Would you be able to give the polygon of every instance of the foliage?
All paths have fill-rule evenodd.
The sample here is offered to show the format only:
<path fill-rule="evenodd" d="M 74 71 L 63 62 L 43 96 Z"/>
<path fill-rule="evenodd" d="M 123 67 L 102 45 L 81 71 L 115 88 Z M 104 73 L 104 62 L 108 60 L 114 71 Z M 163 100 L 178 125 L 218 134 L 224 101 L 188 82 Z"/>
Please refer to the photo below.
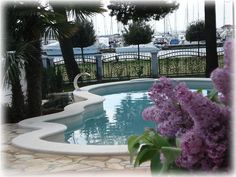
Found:
<path fill-rule="evenodd" d="M 143 22 L 141 23 L 135 22 L 137 23 L 130 24 L 128 29 L 125 29 L 125 33 L 123 35 L 125 43 L 129 45 L 134 44 L 132 45 L 144 44 L 149 43 L 151 40 L 154 33 L 154 32 L 149 25 L 147 25 L 144 23 Z"/>
<path fill-rule="evenodd" d="M 92 23 L 86 20 L 84 21 L 78 22 L 78 31 L 73 35 L 71 40 L 72 40 L 73 47 L 79 47 L 81 48 L 82 56 L 83 61 L 84 61 L 84 57 L 83 50 L 84 47 L 89 47 L 87 46 L 93 45 L 96 40 L 95 31 Z"/>
<path fill-rule="evenodd" d="M 11 75 L 6 75 L 6 79 L 13 76 L 12 68 L 17 71 L 18 66 L 25 70 L 27 83 L 27 97 L 28 113 L 27 117 L 37 116 L 41 114 L 41 104 L 42 98 L 41 96 L 42 92 L 41 88 L 42 70 L 41 47 L 41 39 L 44 34 L 48 34 L 48 31 L 52 30 L 57 35 L 59 35 L 58 31 L 59 29 L 64 32 L 59 34 L 65 37 L 69 36 L 74 29 L 71 23 L 55 23 L 56 20 L 61 18 L 60 14 L 54 13 L 50 10 L 44 7 L 38 2 L 34 2 L 29 4 L 25 2 L 14 2 L 6 5 L 6 30 L 6 50 L 12 50 L 16 51 L 15 61 L 8 65 L 6 71 L 11 71 L 5 73 Z M 18 60 L 19 57 L 22 60 Z"/>
<path fill-rule="evenodd" d="M 63 94 L 65 95 L 55 95 L 49 96 L 49 100 L 45 103 L 44 103 L 42 107 L 43 107 L 42 113 L 45 115 L 45 114 L 49 114 L 58 112 L 63 111 L 65 106 L 69 105 L 72 101 L 72 100 L 68 94 Z"/>
<path fill-rule="evenodd" d="M 152 36 L 154 33 L 154 32 L 149 25 L 147 25 L 143 22 L 136 22 L 132 24 L 130 24 L 128 29 L 125 29 L 125 33 L 123 35 L 124 40 L 126 44 L 131 45 L 131 44 L 138 45 L 138 59 L 140 58 L 139 47 L 140 44 L 146 44 L 150 42 L 151 42 Z"/>
<path fill-rule="evenodd" d="M 187 27 L 186 34 L 186 40 L 189 41 L 201 41 L 206 39 L 205 28 L 205 22 L 203 21 L 199 21 L 195 22 L 191 24 Z"/>
<path fill-rule="evenodd" d="M 135 1 L 117 1 L 115 0 L 110 2 L 110 6 L 109 4 L 108 7 L 111 11 L 109 16 L 116 16 L 116 19 L 126 25 L 127 24 L 129 20 L 133 20 L 135 22 L 139 21 L 143 21 L 158 20 L 164 17 L 169 13 L 173 12 L 179 6 L 176 1 L 171 2 L 163 1 L 147 1 L 143 2 Z"/>
<path fill-rule="evenodd" d="M 171 144 L 168 139 L 167 137 L 163 137 L 156 133 L 155 130 L 151 129 L 147 129 L 141 136 L 132 135 L 128 140 L 128 149 L 130 154 L 130 158 L 131 164 L 133 161 L 134 156 L 135 158 L 134 167 L 140 166 L 143 162 L 150 161 L 151 163 L 150 165 L 152 173 L 161 172 L 161 173 L 173 170 L 177 167 L 173 164 L 176 159 L 180 154 L 180 148 L 171 146 Z M 164 156 L 165 158 L 162 157 Z"/>
<path fill-rule="evenodd" d="M 72 37 L 73 48 L 74 47 L 87 47 L 93 44 L 96 40 L 96 38 L 94 28 L 92 22 L 86 21 L 81 21 L 83 22 L 78 22 L 78 30 Z"/>
<path fill-rule="evenodd" d="M 52 67 L 48 67 L 50 68 L 44 68 L 43 71 L 42 89 L 42 92 L 43 98 L 47 98 L 45 97 L 49 94 L 47 93 L 62 92 L 63 90 L 63 79 L 62 74 L 60 68 Z"/>
<path fill-rule="evenodd" d="M 134 166 L 137 166 L 146 161 L 151 161 L 150 169 L 154 172 L 156 167 L 157 172 L 170 171 L 172 167 L 179 169 L 208 171 L 223 170 L 228 170 L 230 166 L 230 138 L 231 130 L 230 128 L 231 118 L 232 92 L 230 82 L 231 84 L 232 68 L 231 64 L 233 57 L 233 52 L 234 41 L 227 41 L 224 46 L 225 54 L 224 63 L 224 67 L 215 69 L 211 74 L 211 78 L 215 89 L 205 97 L 200 89 L 193 93 L 187 86 L 186 83 L 175 83 L 164 77 L 160 78 L 159 83 L 154 83 L 149 92 L 150 99 L 156 104 L 145 109 L 142 114 L 145 120 L 154 121 L 156 124 L 156 131 L 145 131 L 144 134 L 138 137 L 134 135 L 129 138 L 128 147 L 131 156 L 131 160 L 137 154 Z M 176 143 L 172 143 L 174 139 Z M 173 140 L 168 142 L 167 140 Z"/>
<path fill-rule="evenodd" d="M 54 1 L 49 2 L 49 3 L 55 13 L 55 14 L 59 14 L 62 18 L 56 19 L 56 24 L 66 23 L 70 23 L 70 21 L 68 21 L 68 18 L 72 18 L 76 21 L 82 21 L 86 19 L 86 17 L 90 17 L 94 15 L 94 14 L 101 13 L 105 11 L 106 10 L 101 7 L 101 3 L 98 1 L 92 3 L 84 2 L 86 1 L 67 2 L 63 3 L 63 2 L 59 3 Z M 79 68 L 75 60 L 74 55 L 72 42 L 70 36 L 68 37 L 64 37 L 60 34 L 64 34 L 64 30 L 60 30 L 58 31 L 59 35 L 59 41 L 64 61 L 67 74 L 70 81 L 73 82 L 74 77 L 80 72 Z M 77 24 L 75 33 L 78 29 Z"/>

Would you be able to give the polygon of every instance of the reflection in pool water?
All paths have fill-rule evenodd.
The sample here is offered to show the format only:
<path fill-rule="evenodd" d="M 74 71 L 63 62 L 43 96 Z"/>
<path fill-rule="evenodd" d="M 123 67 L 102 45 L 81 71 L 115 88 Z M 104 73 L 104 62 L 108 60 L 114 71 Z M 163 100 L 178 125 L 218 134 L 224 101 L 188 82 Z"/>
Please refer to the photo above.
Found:
<path fill-rule="evenodd" d="M 103 103 L 104 111 L 97 111 L 97 115 L 89 116 L 85 117 L 85 121 L 77 125 L 73 125 L 73 127 L 69 127 L 65 133 L 65 138 L 66 142 L 73 144 L 103 145 L 110 145 L 117 144 L 121 145 L 123 144 L 127 144 L 127 140 L 129 136 L 133 134 L 137 135 L 141 135 L 145 128 L 155 128 L 155 122 L 144 121 L 141 115 L 143 110 L 153 104 L 149 98 L 146 90 L 144 91 L 140 91 L 112 94 L 104 96 L 105 100 Z M 207 90 L 202 90 L 203 95 L 207 95 Z M 191 91 L 196 91 L 195 89 Z"/>
<path fill-rule="evenodd" d="M 66 141 L 72 144 L 93 144 L 100 145 L 123 144 L 127 144 L 127 140 L 130 135 L 134 134 L 138 135 L 142 134 L 146 127 L 150 127 L 155 128 L 155 124 L 152 122 L 144 121 L 141 115 L 144 109 L 152 104 L 148 97 L 146 89 L 145 91 L 131 92 L 122 93 L 107 95 L 104 96 L 105 100 L 103 104 L 104 111 L 98 115 L 94 115 L 93 117 L 86 117 L 82 125 L 78 125 L 77 130 L 71 131 L 69 126 L 65 134 L 66 136 Z"/>

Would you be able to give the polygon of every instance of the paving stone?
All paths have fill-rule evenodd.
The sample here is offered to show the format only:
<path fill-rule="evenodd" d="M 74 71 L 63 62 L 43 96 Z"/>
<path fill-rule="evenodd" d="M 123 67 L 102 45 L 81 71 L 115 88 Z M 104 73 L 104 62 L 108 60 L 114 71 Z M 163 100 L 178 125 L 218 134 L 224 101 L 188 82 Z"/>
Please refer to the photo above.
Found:
<path fill-rule="evenodd" d="M 85 164 L 90 166 L 101 167 L 105 167 L 105 162 L 92 160 L 84 160 L 80 163 Z"/>
<path fill-rule="evenodd" d="M 107 156 L 94 156 L 96 157 L 91 156 L 93 157 L 88 157 L 89 160 L 95 160 L 102 161 L 106 161 L 110 158 Z"/>
<path fill-rule="evenodd" d="M 52 158 L 59 159 L 65 157 L 62 155 L 51 154 L 41 153 L 35 153 L 34 155 L 39 158 Z"/>
<path fill-rule="evenodd" d="M 125 166 L 124 164 L 125 168 L 129 168 L 130 169 L 134 168 L 134 165 L 130 164 L 126 164 Z"/>
<path fill-rule="evenodd" d="M 51 172 L 58 172 L 67 171 L 76 170 L 90 168 L 90 166 L 82 164 L 71 164 L 63 166 L 62 166 L 58 168 L 56 168 L 50 171 Z"/>
<path fill-rule="evenodd" d="M 15 155 L 15 158 L 19 159 L 24 160 L 34 159 L 34 156 L 33 155 L 23 154 L 18 154 L 20 155 Z"/>
<path fill-rule="evenodd" d="M 76 170 L 78 173 L 81 172 L 87 172 L 91 174 L 94 174 L 94 172 L 99 171 L 101 171 L 101 168 L 97 167 L 90 167 L 88 168 L 87 168 Z"/>
<path fill-rule="evenodd" d="M 115 158 L 121 159 L 125 161 L 130 161 L 130 156 L 128 155 L 126 156 L 115 156 Z"/>
<path fill-rule="evenodd" d="M 26 168 L 25 167 L 25 172 L 30 172 L 28 173 L 35 172 L 43 172 L 47 170 L 48 169 L 48 165 L 42 164 L 38 164 L 36 165 L 30 166 Z"/>
<path fill-rule="evenodd" d="M 3 161 L 4 172 L 8 175 L 24 175 L 35 174 L 39 175 L 44 174 L 54 174 L 56 173 L 61 174 L 69 172 L 70 173 L 84 173 L 95 172 L 99 171 L 102 173 L 106 171 L 117 171 L 129 169 L 134 171 L 141 170 L 149 171 L 149 164 L 144 164 L 143 166 L 134 169 L 132 165 L 129 162 L 129 156 L 121 155 L 123 156 L 97 156 L 67 155 L 63 155 L 42 153 L 31 151 L 15 147 L 11 145 L 11 140 L 19 134 L 33 130 L 26 130 L 19 127 L 15 124 L 4 124 L 3 128 L 5 136 L 5 141 L 2 147 L 2 156 L 5 161 Z"/>
<path fill-rule="evenodd" d="M 116 158 L 112 158 L 108 160 L 107 163 L 118 163 L 122 161 L 121 159 Z"/>
<path fill-rule="evenodd" d="M 129 162 L 131 161 L 123 161 L 119 163 L 122 165 L 133 165 Z"/>
<path fill-rule="evenodd" d="M 106 163 L 106 167 L 112 169 L 124 169 L 124 166 L 121 165 L 116 163 Z"/>
<path fill-rule="evenodd" d="M 22 170 L 26 168 L 27 168 L 26 164 L 22 164 L 22 163 L 19 164 L 15 163 L 14 165 L 14 162 L 11 166 L 11 168 L 16 169 L 20 170 L 18 169 Z"/>
<path fill-rule="evenodd" d="M 25 160 L 24 164 L 25 163 L 29 165 L 35 166 L 43 164 L 47 163 L 45 162 L 47 161 L 40 159 L 31 159 L 33 160 L 28 161 L 30 160 Z"/>
<path fill-rule="evenodd" d="M 84 160 L 88 159 L 88 157 L 86 156 L 79 156 L 77 157 L 73 158 L 75 157 L 71 158 L 73 161 L 73 162 L 77 163 Z"/>
<path fill-rule="evenodd" d="M 62 158 L 56 161 L 58 163 L 67 164 L 65 163 L 70 163 L 74 160 L 67 158 Z"/>

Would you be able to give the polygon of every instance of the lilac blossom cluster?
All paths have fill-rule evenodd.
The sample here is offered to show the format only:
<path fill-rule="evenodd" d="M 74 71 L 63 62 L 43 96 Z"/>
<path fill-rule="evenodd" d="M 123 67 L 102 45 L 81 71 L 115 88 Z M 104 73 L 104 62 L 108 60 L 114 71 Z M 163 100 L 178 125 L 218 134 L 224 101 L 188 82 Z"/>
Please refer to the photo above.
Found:
<path fill-rule="evenodd" d="M 154 106 L 147 108 L 143 111 L 143 118 L 146 120 L 150 120 L 157 123 L 157 132 L 164 136 L 180 138 L 181 155 L 177 158 L 176 163 L 178 166 L 190 169 L 215 170 L 223 168 L 228 166 L 229 140 L 230 107 L 231 89 L 230 85 L 231 69 L 231 61 L 233 57 L 233 40 L 225 43 L 224 48 L 225 52 L 224 61 L 224 67 L 221 69 L 218 68 L 212 72 L 211 78 L 215 87 L 219 91 L 221 104 L 212 101 L 207 97 L 203 96 L 201 93 L 193 92 L 189 89 L 185 83 L 180 83 L 176 86 L 174 86 L 170 79 L 164 77 L 160 78 L 160 82 L 154 84 L 149 93 L 151 99 L 155 104 Z"/>
<path fill-rule="evenodd" d="M 224 46 L 224 67 L 215 69 L 211 74 L 211 78 L 213 82 L 216 89 L 222 94 L 220 97 L 220 99 L 224 104 L 229 105 L 231 104 L 231 82 L 230 83 L 232 72 L 233 46 L 235 46 L 235 42 L 234 40 L 230 40 L 226 42 Z"/>
<path fill-rule="evenodd" d="M 155 104 L 154 106 L 147 108 L 143 111 L 142 115 L 145 120 L 149 120 L 153 121 L 157 123 L 157 131 L 162 135 L 172 137 L 179 137 L 183 134 L 188 130 L 192 128 L 193 124 L 192 120 L 187 113 L 187 112 L 182 109 L 179 105 L 178 100 L 177 102 L 176 92 L 173 85 L 172 86 L 171 80 L 164 77 L 161 77 L 159 83 L 154 83 L 153 87 L 149 90 L 149 95 L 151 99 Z"/>
<path fill-rule="evenodd" d="M 187 112 L 194 122 L 193 128 L 181 137 L 181 148 L 182 152 L 180 157 L 176 160 L 178 165 L 189 169 L 200 168 L 204 170 L 213 170 L 218 169 L 226 165 L 227 161 L 228 145 L 228 136 L 230 112 L 229 108 L 213 102 L 206 97 L 199 93 L 190 91 L 185 84 L 181 84 L 176 87 L 177 93 L 177 97 L 179 101 L 181 107 Z"/>

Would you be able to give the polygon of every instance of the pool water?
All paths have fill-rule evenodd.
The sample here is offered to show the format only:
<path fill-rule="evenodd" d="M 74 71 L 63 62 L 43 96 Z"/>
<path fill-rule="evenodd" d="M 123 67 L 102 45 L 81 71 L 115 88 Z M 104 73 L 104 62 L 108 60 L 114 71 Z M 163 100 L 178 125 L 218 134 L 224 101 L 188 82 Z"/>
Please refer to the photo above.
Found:
<path fill-rule="evenodd" d="M 68 143 L 75 144 L 100 145 L 123 145 L 127 144 L 127 140 L 129 136 L 133 134 L 140 135 L 142 134 L 145 128 L 155 128 L 155 123 L 153 122 L 143 120 L 141 115 L 143 110 L 147 107 L 153 104 L 148 97 L 147 90 L 143 91 L 137 91 L 122 93 L 112 94 L 108 95 L 104 95 L 105 99 L 103 105 L 104 111 L 92 117 L 86 117 L 82 125 L 78 125 L 75 130 L 71 131 L 69 126 L 65 134 L 66 140 Z"/>
<path fill-rule="evenodd" d="M 127 144 L 127 140 L 132 134 L 140 135 L 144 132 L 145 128 L 155 128 L 156 124 L 154 122 L 148 121 L 143 120 L 142 115 L 142 111 L 146 108 L 152 105 L 153 103 L 149 98 L 148 94 L 147 90 L 134 91 L 104 95 L 105 99 L 103 103 L 103 110 L 96 110 L 95 114 L 87 116 L 84 116 L 84 121 L 78 124 L 74 124 L 69 126 L 65 133 L 65 140 L 67 143 L 74 144 L 101 145 L 123 145 Z M 208 92 L 207 90 L 202 90 L 202 95 L 206 96 Z M 196 89 L 192 89 L 192 91 L 196 91 Z"/>

